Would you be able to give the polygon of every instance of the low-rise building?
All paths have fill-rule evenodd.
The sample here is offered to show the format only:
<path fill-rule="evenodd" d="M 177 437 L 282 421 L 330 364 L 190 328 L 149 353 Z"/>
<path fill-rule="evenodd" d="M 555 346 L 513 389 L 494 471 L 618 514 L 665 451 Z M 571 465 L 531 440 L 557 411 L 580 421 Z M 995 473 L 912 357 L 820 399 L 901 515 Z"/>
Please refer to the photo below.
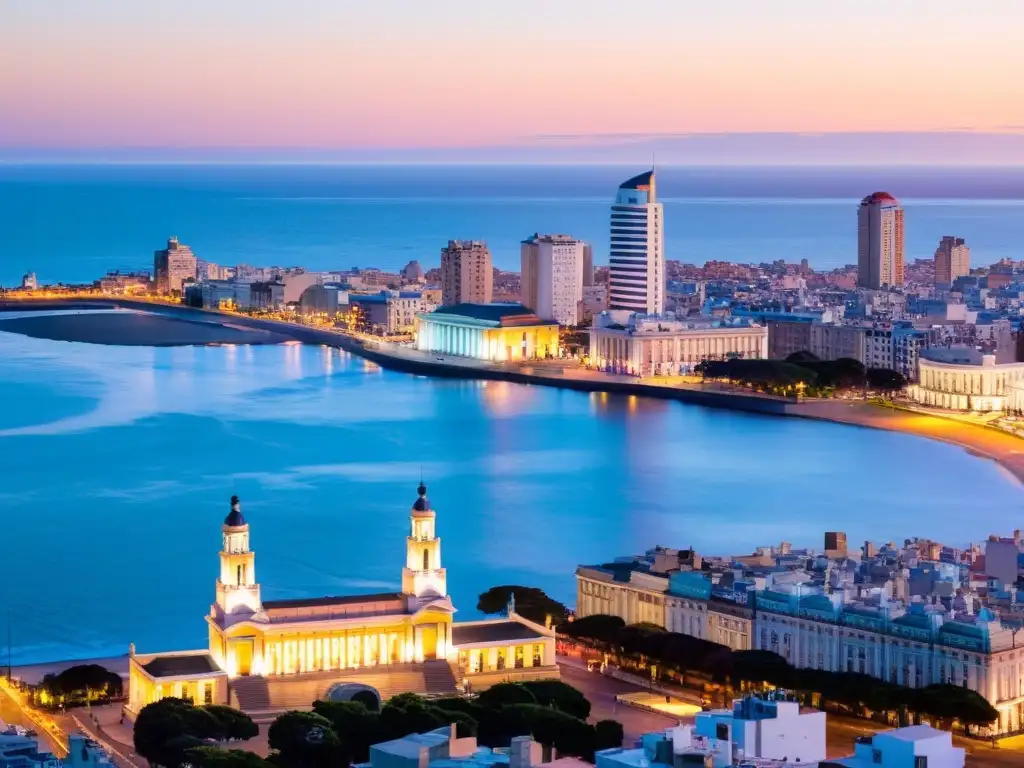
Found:
<path fill-rule="evenodd" d="M 907 389 L 908 397 L 915 402 L 931 407 L 954 410 L 981 412 L 1024 412 L 1024 362 L 997 364 L 995 355 L 986 355 L 971 347 L 931 347 L 922 352 L 918 361 L 917 383 Z"/>
<path fill-rule="evenodd" d="M 927 725 L 915 725 L 861 737 L 856 740 L 853 756 L 828 760 L 820 764 L 822 768 L 918 768 L 965 768 L 966 749 L 953 746 L 951 733 L 935 729 Z"/>
<path fill-rule="evenodd" d="M 735 357 L 751 359 L 767 358 L 768 353 L 768 329 L 747 318 L 678 320 L 671 315 L 643 315 L 617 311 L 607 311 L 596 317 L 590 332 L 590 363 L 600 370 L 638 375 L 655 375 L 670 376 L 691 373 L 703 360 Z"/>
<path fill-rule="evenodd" d="M 415 345 L 418 350 L 467 357 L 496 362 L 517 361 L 558 357 L 560 349 L 558 323 L 542 320 L 529 309 L 519 304 L 479 304 L 463 303 L 417 314 Z"/>
<path fill-rule="evenodd" d="M 668 587 L 668 577 L 663 574 L 653 574 L 635 561 L 606 563 L 602 565 L 581 566 L 576 570 L 577 588 L 576 615 L 581 618 L 592 615 L 611 615 L 621 617 L 626 624 L 645 623 L 666 627 L 666 591 Z"/>

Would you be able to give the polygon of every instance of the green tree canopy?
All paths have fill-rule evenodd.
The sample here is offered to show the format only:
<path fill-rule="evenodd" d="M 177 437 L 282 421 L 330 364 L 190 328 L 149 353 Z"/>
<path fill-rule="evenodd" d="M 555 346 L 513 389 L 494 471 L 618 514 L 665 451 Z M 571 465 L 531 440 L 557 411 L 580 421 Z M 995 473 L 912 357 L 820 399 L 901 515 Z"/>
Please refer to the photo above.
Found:
<path fill-rule="evenodd" d="M 121 695 L 123 687 L 123 681 L 120 675 L 109 670 L 102 666 L 94 664 L 84 664 L 70 667 L 55 675 L 47 675 L 41 683 L 42 687 L 55 698 L 77 695 L 85 696 L 86 692 L 101 693 L 112 697 Z"/>
<path fill-rule="evenodd" d="M 598 645 L 611 645 L 616 643 L 618 639 L 618 634 L 626 624 L 620 617 L 601 614 L 597 614 L 585 617 L 578 618 L 571 622 L 567 622 L 559 627 L 559 631 L 572 638 Z"/>
<path fill-rule="evenodd" d="M 188 749 L 203 745 L 206 740 L 216 739 L 219 734 L 219 724 L 215 717 L 203 709 L 194 707 L 190 701 L 169 697 L 147 705 L 140 711 L 135 723 L 133 733 L 135 751 L 154 765 L 176 767 L 184 761 L 185 753 Z"/>
<path fill-rule="evenodd" d="M 869 388 L 889 393 L 895 392 L 903 389 L 906 385 L 906 379 L 900 372 L 886 368 L 869 368 L 867 371 L 867 383 Z"/>
<path fill-rule="evenodd" d="M 268 734 L 270 747 L 276 752 L 272 759 L 277 764 L 286 768 L 335 768 L 343 764 L 345 756 L 339 737 L 334 731 L 329 720 L 313 712 L 302 712 L 292 711 L 279 716 L 271 726 Z"/>
<path fill-rule="evenodd" d="M 590 716 L 591 704 L 579 690 L 559 680 L 534 680 L 523 682 L 521 685 L 534 695 L 538 704 L 547 707 L 552 707 L 583 722 Z"/>
<path fill-rule="evenodd" d="M 543 625 L 549 616 L 554 626 L 563 621 L 569 614 L 568 608 L 562 603 L 551 598 L 540 589 L 516 585 L 503 585 L 494 587 L 479 595 L 477 610 L 487 614 L 496 614 L 504 612 L 511 597 L 515 596 L 515 609 L 518 614 L 531 621 Z"/>
<path fill-rule="evenodd" d="M 622 724 L 615 720 L 606 719 L 598 722 L 594 725 L 595 735 L 595 750 L 600 750 L 621 747 L 624 739 L 624 730 Z"/>
<path fill-rule="evenodd" d="M 506 682 L 494 685 L 482 691 L 477 698 L 478 704 L 483 707 L 497 709 L 510 704 L 537 703 L 537 698 L 527 687 L 518 683 Z"/>

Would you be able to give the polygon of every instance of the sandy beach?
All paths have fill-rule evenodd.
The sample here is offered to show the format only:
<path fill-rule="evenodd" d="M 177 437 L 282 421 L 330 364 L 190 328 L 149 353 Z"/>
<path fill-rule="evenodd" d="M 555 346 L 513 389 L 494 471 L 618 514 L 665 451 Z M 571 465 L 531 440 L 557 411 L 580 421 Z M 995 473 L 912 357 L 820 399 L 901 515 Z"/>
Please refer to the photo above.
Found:
<path fill-rule="evenodd" d="M 228 323 L 128 310 L 104 311 L 84 311 L 64 312 L 43 311 L 28 313 L 20 312 L 7 317 L 0 311 L 0 332 L 10 332 L 35 338 L 106 345 L 159 347 L 224 344 L 278 344 L 292 339 L 286 333 L 242 326 Z"/>

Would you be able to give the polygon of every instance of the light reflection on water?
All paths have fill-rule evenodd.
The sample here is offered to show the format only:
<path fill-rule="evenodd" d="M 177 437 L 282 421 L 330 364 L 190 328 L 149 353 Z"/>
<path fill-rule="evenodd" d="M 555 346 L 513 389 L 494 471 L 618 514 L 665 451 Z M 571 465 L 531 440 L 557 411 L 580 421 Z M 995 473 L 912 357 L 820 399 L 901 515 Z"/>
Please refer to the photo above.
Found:
<path fill-rule="evenodd" d="M 574 567 L 662 544 L 718 553 L 782 541 L 818 546 L 824 529 L 845 530 L 853 541 L 929 536 L 960 544 L 1006 528 L 1005 511 L 1019 504 L 1020 489 L 993 464 L 951 446 L 907 436 L 807 421 L 753 416 L 645 399 L 491 382 L 439 380 L 393 373 L 337 350 L 299 346 L 153 349 L 102 347 L 26 339 L 0 333 L 0 394 L 12 393 L 0 415 L 0 508 L 7 540 L 25 544 L 7 548 L 0 569 L 0 608 L 12 609 L 15 661 L 121 653 L 132 640 L 144 651 L 203 645 L 203 616 L 213 595 L 220 525 L 231 493 L 242 496 L 266 598 L 398 588 L 408 513 L 422 469 L 436 510 L 453 597 L 465 616 L 472 616 L 476 593 L 497 583 L 530 583 L 572 602 Z"/>

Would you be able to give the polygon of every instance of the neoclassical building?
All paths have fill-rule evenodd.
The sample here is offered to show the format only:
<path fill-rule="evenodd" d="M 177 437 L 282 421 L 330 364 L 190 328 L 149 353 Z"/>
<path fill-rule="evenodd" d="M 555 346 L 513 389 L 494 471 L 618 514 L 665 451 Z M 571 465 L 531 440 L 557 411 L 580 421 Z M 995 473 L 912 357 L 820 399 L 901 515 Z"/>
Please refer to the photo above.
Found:
<path fill-rule="evenodd" d="M 926 406 L 955 410 L 981 412 L 1003 411 L 1014 412 L 1024 410 L 1024 363 L 1017 362 L 997 364 L 995 355 L 982 355 L 977 349 L 965 347 L 937 347 L 922 352 L 918 362 L 918 383 L 909 387 L 907 393 L 912 400 Z"/>
<path fill-rule="evenodd" d="M 495 362 L 540 359 L 559 356 L 559 328 L 557 322 L 541 320 L 532 310 L 519 304 L 503 303 L 476 304 L 462 303 L 437 309 L 432 312 L 418 314 L 415 333 L 415 346 L 418 350 L 473 358 Z"/>
<path fill-rule="evenodd" d="M 441 539 L 435 534 L 436 517 L 421 483 L 412 508 L 400 592 L 379 594 L 263 601 L 250 542 L 250 527 L 235 496 L 222 527 L 222 547 L 214 601 L 207 616 L 208 649 L 160 654 L 138 654 L 131 645 L 127 715 L 132 718 L 147 704 L 170 695 L 205 703 L 230 704 L 260 717 L 291 709 L 309 708 L 315 699 L 360 700 L 372 706 L 397 693 L 453 694 L 468 684 L 478 690 L 500 681 L 557 677 L 554 630 L 518 616 L 511 603 L 506 618 L 454 623 L 455 609 L 447 592 L 447 575 L 441 559 Z"/>
<path fill-rule="evenodd" d="M 589 354 L 591 365 L 602 371 L 640 375 L 673 376 L 692 373 L 698 364 L 706 360 L 723 360 L 728 358 L 759 359 L 768 357 L 768 329 L 749 318 L 678 320 L 671 316 L 629 314 L 619 311 L 606 311 L 597 316 L 589 332 L 590 339 Z"/>

